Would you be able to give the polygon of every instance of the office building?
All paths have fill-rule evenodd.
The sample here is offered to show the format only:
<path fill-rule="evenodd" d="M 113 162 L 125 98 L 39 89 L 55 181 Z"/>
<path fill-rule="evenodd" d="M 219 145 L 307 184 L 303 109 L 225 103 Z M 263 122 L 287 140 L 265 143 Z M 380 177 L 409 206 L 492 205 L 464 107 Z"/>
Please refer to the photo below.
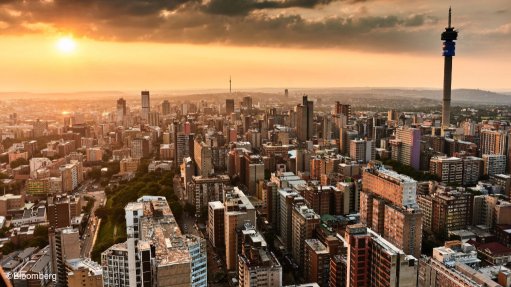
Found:
<path fill-rule="evenodd" d="M 483 167 L 483 160 L 480 158 L 469 156 L 462 158 L 454 157 L 436 156 L 430 159 L 430 173 L 437 175 L 442 182 L 446 184 L 471 185 L 476 184 L 481 175 Z"/>
<path fill-rule="evenodd" d="M 130 145 L 131 152 L 131 156 L 136 159 L 146 158 L 149 157 L 152 151 L 152 142 L 149 136 L 145 136 L 143 137 L 138 137 L 131 140 L 131 147 Z"/>
<path fill-rule="evenodd" d="M 506 171 L 506 162 L 507 160 L 506 155 L 494 154 L 483 154 L 482 157 L 484 164 L 484 169 L 483 174 L 489 176 L 491 176 L 499 174 L 504 174 Z"/>
<path fill-rule="evenodd" d="M 192 176 L 191 180 L 186 187 L 187 201 L 195 207 L 197 217 L 205 216 L 207 214 L 203 214 L 202 209 L 208 207 L 208 202 L 215 201 L 219 201 L 223 200 L 223 194 L 224 187 L 230 184 L 230 178 L 226 175 L 219 175 L 217 176 L 206 177 L 200 176 Z"/>
<path fill-rule="evenodd" d="M 375 159 L 375 147 L 374 142 L 370 140 L 365 140 L 360 139 L 356 140 L 351 140 L 350 143 L 350 147 L 349 154 L 351 159 L 356 161 L 359 162 L 368 162 Z"/>
<path fill-rule="evenodd" d="M 320 216 L 314 212 L 314 210 L 309 208 L 304 204 L 294 204 L 292 211 L 292 228 L 291 249 L 291 253 L 293 258 L 297 263 L 304 262 L 305 256 L 305 240 L 313 238 L 314 231 L 316 227 L 320 224 Z M 303 270 L 304 266 L 299 266 Z"/>
<path fill-rule="evenodd" d="M 480 133 L 480 142 L 479 147 L 481 156 L 485 154 L 492 155 L 502 155 L 506 154 L 507 137 L 505 133 L 501 131 L 497 131 L 484 129 Z"/>
<path fill-rule="evenodd" d="M 254 226 L 256 226 L 256 212 L 254 207 L 250 201 L 241 190 L 236 187 L 231 190 L 226 190 L 224 201 L 224 228 L 225 232 L 224 239 L 225 237 L 226 264 L 227 270 L 234 270 L 237 266 L 237 256 L 238 252 L 237 247 L 237 232 L 244 224 L 249 223 Z"/>
<path fill-rule="evenodd" d="M 421 133 L 420 129 L 414 128 L 402 127 L 398 127 L 396 131 L 395 139 L 391 140 L 390 143 L 392 148 L 391 155 L 392 159 L 406 165 L 410 166 L 416 170 L 419 170 L 420 166 L 420 149 Z"/>
<path fill-rule="evenodd" d="M 462 188 L 452 189 L 445 187 L 439 187 L 434 193 L 426 195 L 420 195 L 418 201 L 421 211 L 424 215 L 423 226 L 424 230 L 431 232 L 440 236 L 447 236 L 449 231 L 464 229 L 469 225 L 471 225 L 472 199 L 471 193 L 467 192 Z"/>
<path fill-rule="evenodd" d="M 199 135 L 194 142 L 194 158 L 197 168 L 197 174 L 201 176 L 206 177 L 212 174 L 213 172 L 212 151 L 211 146 L 202 140 L 202 139 Z"/>
<path fill-rule="evenodd" d="M 255 228 L 249 224 L 245 224 L 239 234 L 240 248 L 240 252 L 238 255 L 238 272 L 239 286 L 247 287 L 251 287 L 255 286 L 260 287 L 278 287 L 282 286 L 282 267 L 281 265 L 273 253 L 268 250 L 267 244 L 264 238 Z"/>
<path fill-rule="evenodd" d="M 171 110 L 170 109 L 170 104 L 168 100 L 164 100 L 162 103 L 162 115 L 169 115 Z"/>
<path fill-rule="evenodd" d="M 149 120 L 150 108 L 150 95 L 149 91 L 142 91 L 141 94 L 141 118 L 147 122 Z"/>
<path fill-rule="evenodd" d="M 308 282 L 316 282 L 319 286 L 324 287 L 329 286 L 330 268 L 330 253 L 327 247 L 320 241 L 316 239 L 305 239 L 305 251 L 304 266 L 305 280 Z"/>
<path fill-rule="evenodd" d="M 116 113 L 116 124 L 121 125 L 123 125 L 126 117 L 127 115 L 126 100 L 122 98 L 120 98 L 117 100 Z"/>
<path fill-rule="evenodd" d="M 403 251 L 368 228 L 361 224 L 348 225 L 346 229 L 345 237 L 341 239 L 347 248 L 347 271 L 346 286 L 353 287 L 357 286 L 400 287 L 415 287 L 417 278 L 418 266 L 418 262 L 416 258 L 410 255 L 406 255 Z"/>
<path fill-rule="evenodd" d="M 79 231 L 75 229 L 67 227 L 65 228 L 50 228 L 49 233 L 49 240 L 52 257 L 52 271 L 57 274 L 57 279 L 56 286 L 67 286 L 68 274 L 65 261 L 80 258 L 80 243 L 81 245 Z"/>
<path fill-rule="evenodd" d="M 298 141 L 303 142 L 309 140 L 311 140 L 314 133 L 313 128 L 313 101 L 309 101 L 307 96 L 303 96 L 303 100 L 302 104 L 295 107 L 296 119 L 296 124 L 295 124 L 297 135 Z"/>
<path fill-rule="evenodd" d="M 234 111 L 235 108 L 234 99 L 226 99 L 226 113 L 227 115 L 231 115 Z"/>
<path fill-rule="evenodd" d="M 208 238 L 212 245 L 212 246 L 217 248 L 225 246 L 224 237 L 225 233 L 224 228 L 224 206 L 222 202 L 218 201 L 212 201 L 208 203 L 208 217 L 207 230 Z"/>

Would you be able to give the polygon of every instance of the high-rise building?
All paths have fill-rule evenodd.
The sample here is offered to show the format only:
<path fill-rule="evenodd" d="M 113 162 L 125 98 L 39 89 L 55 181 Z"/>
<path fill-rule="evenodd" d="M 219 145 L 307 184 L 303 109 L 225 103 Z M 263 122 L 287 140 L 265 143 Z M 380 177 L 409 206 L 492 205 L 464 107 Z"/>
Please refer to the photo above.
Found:
<path fill-rule="evenodd" d="M 417 170 L 419 170 L 420 166 L 420 148 L 421 134 L 420 129 L 404 127 L 400 127 L 396 129 L 396 139 L 389 141 L 392 147 L 392 151 L 391 155 L 393 160 L 398 161 L 406 165 L 408 165 Z"/>
<path fill-rule="evenodd" d="M 238 271 L 239 287 L 251 287 L 255 286 L 262 287 L 278 287 L 282 286 L 282 268 L 279 262 L 273 253 L 268 250 L 267 244 L 263 236 L 250 224 L 245 224 L 239 234 L 240 248 L 240 252 L 238 255 Z"/>
<path fill-rule="evenodd" d="M 462 158 L 452 157 L 441 157 L 437 156 L 430 159 L 430 173 L 438 176 L 443 183 L 450 184 L 469 185 L 477 183 L 481 175 L 483 167 L 483 160 L 480 158 L 470 156 Z"/>
<path fill-rule="evenodd" d="M 101 260 L 103 268 L 104 286 L 110 287 L 119 286 L 189 286 L 195 287 L 207 286 L 207 265 L 206 244 L 204 239 L 193 235 L 183 235 L 180 230 L 165 198 L 157 196 L 144 196 L 126 206 L 125 210 L 127 241 L 112 246 L 102 253 Z"/>
<path fill-rule="evenodd" d="M 138 137 L 131 140 L 131 156 L 136 159 L 145 158 L 149 157 L 152 151 L 152 144 L 151 139 L 148 135 L 143 137 Z"/>
<path fill-rule="evenodd" d="M 149 120 L 150 106 L 150 95 L 149 91 L 142 91 L 141 94 L 141 117 L 143 120 L 147 121 Z"/>
<path fill-rule="evenodd" d="M 116 113 L 116 123 L 122 125 L 124 122 L 126 115 L 127 115 L 126 100 L 122 98 L 120 98 L 117 100 Z"/>
<path fill-rule="evenodd" d="M 304 198 L 297 193 L 297 192 L 290 189 L 279 189 L 278 192 L 279 193 L 278 206 L 275 208 L 278 210 L 277 214 L 278 218 L 276 219 L 277 227 L 276 229 L 284 246 L 287 250 L 291 250 L 292 242 L 292 234 L 293 216 L 292 218 L 293 210 L 293 205 L 300 203 L 304 203 Z"/>
<path fill-rule="evenodd" d="M 313 101 L 309 101 L 307 96 L 303 96 L 303 100 L 302 104 L 296 106 L 295 109 L 296 117 L 296 121 L 295 128 L 296 126 L 297 137 L 300 142 L 305 142 L 303 141 L 311 140 L 313 135 Z"/>
<path fill-rule="evenodd" d="M 505 133 L 501 131 L 497 131 L 484 129 L 480 133 L 480 142 L 479 146 L 480 150 L 480 155 L 486 154 L 495 155 L 502 155 L 506 154 L 506 148 L 507 138 Z"/>
<path fill-rule="evenodd" d="M 197 171 L 198 175 L 205 177 L 211 175 L 213 171 L 212 152 L 211 146 L 202 140 L 202 137 L 198 136 L 194 141 L 194 160 L 197 165 Z"/>
<path fill-rule="evenodd" d="M 483 174 L 486 175 L 491 176 L 499 174 L 504 174 L 506 170 L 506 162 L 507 160 L 506 155 L 498 154 L 483 154 L 482 157 L 484 164 Z"/>
<path fill-rule="evenodd" d="M 222 202 L 218 201 L 212 201 L 208 203 L 208 218 L 207 231 L 208 237 L 213 247 L 217 247 L 216 248 L 225 246 L 224 237 L 225 233 L 224 228 L 224 206 Z"/>
<path fill-rule="evenodd" d="M 83 173 L 83 167 L 81 162 L 73 160 L 69 163 L 59 167 L 60 172 L 62 180 L 62 192 L 71 192 L 78 187 L 78 185 L 82 182 L 84 178 Z"/>
<path fill-rule="evenodd" d="M 304 204 L 294 204 L 292 211 L 292 230 L 291 249 L 291 253 L 295 262 L 304 262 L 305 256 L 305 239 L 311 239 L 313 236 L 315 228 L 320 224 L 320 216 L 314 212 L 314 210 L 309 208 Z M 302 269 L 305 266 L 301 266 Z"/>
<path fill-rule="evenodd" d="M 80 215 L 81 211 L 81 201 L 79 196 L 69 195 L 63 194 L 65 195 L 59 195 L 51 196 L 47 198 L 47 216 L 50 226 L 56 229 L 71 226 L 71 222 L 72 218 Z"/>
<path fill-rule="evenodd" d="M 338 115 L 342 114 L 344 115 L 349 119 L 351 115 L 351 105 L 347 104 L 342 104 L 338 101 L 336 101 L 333 111 L 333 114 Z"/>
<path fill-rule="evenodd" d="M 320 241 L 316 239 L 305 239 L 305 249 L 304 268 L 305 280 L 308 282 L 316 282 L 319 286 L 324 287 L 329 287 L 330 267 L 330 253 L 327 247 Z"/>
<path fill-rule="evenodd" d="M 455 189 L 452 190 L 446 187 L 438 187 L 434 193 L 426 195 L 421 195 L 418 197 L 418 201 L 421 211 L 424 215 L 423 222 L 423 229 L 429 232 L 432 232 L 441 236 L 447 236 L 449 231 L 464 229 L 469 225 L 471 225 L 472 199 L 471 193 L 465 192 L 463 188 Z"/>
<path fill-rule="evenodd" d="M 416 196 L 417 182 L 409 177 L 400 174 L 386 169 L 376 162 L 371 162 L 363 172 L 362 183 L 363 189 L 360 195 L 360 216 L 361 222 L 381 234 L 387 240 L 408 254 L 419 257 L 421 253 L 422 231 L 422 216 L 416 201 Z"/>
<path fill-rule="evenodd" d="M 149 113 L 148 118 L 148 124 L 151 126 L 159 126 L 160 119 L 160 115 L 159 112 L 155 111 L 153 111 Z"/>
<path fill-rule="evenodd" d="M 170 114 L 170 102 L 168 100 L 164 100 L 162 103 L 162 113 L 163 115 L 167 115 Z"/>
<path fill-rule="evenodd" d="M 399 206 L 416 206 L 416 192 L 417 182 L 409 177 L 387 169 L 378 162 L 371 162 L 366 169 L 363 170 L 362 182 L 363 190 L 373 193 Z"/>
<path fill-rule="evenodd" d="M 174 153 L 175 155 L 174 161 L 178 164 L 182 163 L 184 159 L 188 157 L 192 157 L 193 159 L 194 151 L 194 134 L 187 134 L 183 132 L 176 132 L 175 135 L 174 145 L 175 151 Z"/>
<path fill-rule="evenodd" d="M 227 115 L 231 115 L 234 111 L 235 107 L 234 99 L 226 99 L 226 113 Z"/>
<path fill-rule="evenodd" d="M 374 141 L 370 140 L 367 140 L 360 139 L 356 140 L 351 140 L 350 143 L 350 152 L 349 152 L 351 159 L 356 161 L 359 162 L 368 162 L 375 159 L 375 148 Z"/>
<path fill-rule="evenodd" d="M 340 285 L 349 287 L 364 286 L 391 287 L 415 287 L 417 278 L 418 266 L 418 260 L 414 257 L 406 254 L 396 246 L 386 240 L 362 224 L 347 225 L 345 236 L 342 240 L 347 248 L 347 273 L 346 284 Z"/>
<path fill-rule="evenodd" d="M 208 202 L 215 201 L 223 201 L 223 194 L 224 187 L 230 184 L 230 178 L 226 175 L 219 175 L 217 176 L 206 177 L 202 176 L 192 176 L 191 181 L 187 184 L 186 189 L 186 197 L 189 203 L 195 206 L 195 213 L 197 217 L 200 217 L 207 214 L 203 214 L 202 209 L 207 207 Z"/>
<path fill-rule="evenodd" d="M 235 187 L 231 190 L 227 190 L 225 193 L 224 204 L 224 228 L 225 232 L 224 239 L 225 237 L 226 262 L 227 270 L 234 270 L 237 266 L 237 256 L 238 252 L 237 248 L 237 231 L 243 226 L 248 223 L 254 226 L 256 225 L 256 214 L 254 206 L 241 190 Z"/>
<path fill-rule="evenodd" d="M 76 229 L 65 227 L 67 228 L 58 228 L 56 229 L 50 228 L 49 233 L 49 241 L 52 254 L 52 266 L 53 272 L 57 274 L 57 279 L 56 286 L 67 286 L 68 274 L 65 261 L 80 258 L 80 238 L 79 231 Z"/>
<path fill-rule="evenodd" d="M 333 255 L 330 260 L 329 287 L 346 286 L 347 280 L 347 260 L 346 253 L 342 255 Z"/>

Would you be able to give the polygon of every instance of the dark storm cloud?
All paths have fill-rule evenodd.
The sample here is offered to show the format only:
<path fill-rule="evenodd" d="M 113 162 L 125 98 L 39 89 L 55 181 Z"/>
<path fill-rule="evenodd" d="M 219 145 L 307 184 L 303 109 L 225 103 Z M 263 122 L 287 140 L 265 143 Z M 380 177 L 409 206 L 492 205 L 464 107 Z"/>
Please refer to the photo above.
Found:
<path fill-rule="evenodd" d="M 274 1 L 239 0 L 212 0 L 204 6 L 204 11 L 208 13 L 233 16 L 234 15 L 246 15 L 255 10 L 271 9 L 302 8 L 313 8 L 319 5 L 326 5 L 336 0 L 296 0 Z"/>
<path fill-rule="evenodd" d="M 434 49 L 437 45 L 438 31 L 430 29 L 421 29 L 436 24 L 437 19 L 425 14 L 377 16 L 355 16 L 316 18 L 312 20 L 286 9 L 293 8 L 314 9 L 319 6 L 329 4 L 335 0 L 212 0 L 205 2 L 198 0 L 171 0 L 161 1 L 139 0 L 90 0 L 16 1 L 0 0 L 0 33 L 35 33 L 49 26 L 58 31 L 72 32 L 76 35 L 102 40 L 164 42 L 173 43 L 216 43 L 232 45 L 315 48 L 320 47 L 336 47 L 366 50 L 378 50 L 411 52 Z M 364 0 L 337 0 L 341 5 L 351 5 Z M 270 15 L 267 10 L 280 9 L 276 15 Z"/>

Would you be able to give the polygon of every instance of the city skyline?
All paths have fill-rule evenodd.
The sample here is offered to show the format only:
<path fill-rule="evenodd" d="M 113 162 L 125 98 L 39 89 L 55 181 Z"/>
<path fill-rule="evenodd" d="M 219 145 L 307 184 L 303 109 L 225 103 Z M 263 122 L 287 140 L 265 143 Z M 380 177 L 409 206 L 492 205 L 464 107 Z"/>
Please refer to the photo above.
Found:
<path fill-rule="evenodd" d="M 482 6 L 473 1 L 454 1 L 450 3 L 391 0 L 357 1 L 207 1 L 146 2 L 133 0 L 118 5 L 114 2 L 93 1 L 68 3 L 57 0 L 31 2 L 6 1 L 1 4 L 0 29 L 4 34 L 0 39 L 4 52 L 0 59 L 10 69 L 4 69 L 0 74 L 3 79 L 2 92 L 59 92 L 105 90 L 131 91 L 145 89 L 166 91 L 208 89 L 228 89 L 229 76 L 232 75 L 233 91 L 260 87 L 285 88 L 354 87 L 411 87 L 442 88 L 440 32 L 447 26 L 448 4 L 453 6 L 453 25 L 460 31 L 460 42 L 453 75 L 453 88 L 478 88 L 497 91 L 511 89 L 505 79 L 511 74 L 505 65 L 510 56 L 504 52 L 510 43 L 511 26 L 509 22 L 510 4 L 503 1 L 493 1 Z"/>

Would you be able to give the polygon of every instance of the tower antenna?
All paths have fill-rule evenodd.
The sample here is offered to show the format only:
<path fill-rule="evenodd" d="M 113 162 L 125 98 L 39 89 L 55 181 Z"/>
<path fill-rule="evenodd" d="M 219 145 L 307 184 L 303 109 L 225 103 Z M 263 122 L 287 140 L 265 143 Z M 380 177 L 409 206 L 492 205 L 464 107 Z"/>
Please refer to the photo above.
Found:
<path fill-rule="evenodd" d="M 451 28 L 451 23 L 452 11 L 451 7 L 449 7 L 449 11 L 448 22 L 448 28 Z"/>

